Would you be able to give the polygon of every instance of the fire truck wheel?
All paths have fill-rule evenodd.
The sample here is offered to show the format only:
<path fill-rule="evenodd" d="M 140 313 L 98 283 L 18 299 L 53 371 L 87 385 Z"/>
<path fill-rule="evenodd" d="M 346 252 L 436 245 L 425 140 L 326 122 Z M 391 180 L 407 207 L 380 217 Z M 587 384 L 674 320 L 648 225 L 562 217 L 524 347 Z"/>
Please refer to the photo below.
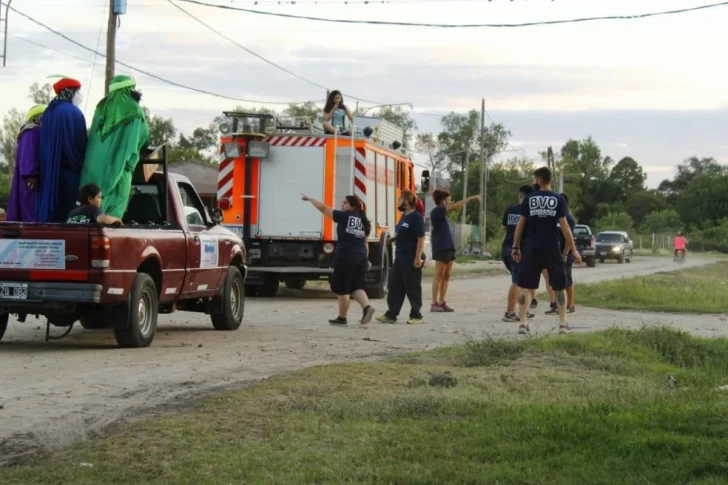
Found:
<path fill-rule="evenodd" d="M 390 270 L 390 259 L 389 252 L 386 247 L 383 250 L 381 269 L 378 270 L 378 274 L 376 278 L 376 286 L 371 287 L 366 290 L 367 295 L 369 299 L 382 299 L 386 297 Z"/>
<path fill-rule="evenodd" d="M 285 280 L 285 286 L 289 289 L 300 290 L 304 288 L 307 280 L 303 279 L 292 278 L 290 279 Z"/>
<path fill-rule="evenodd" d="M 263 281 L 263 285 L 258 287 L 258 296 L 266 298 L 271 298 L 276 296 L 278 291 L 279 285 L 279 280 L 277 275 L 266 275 Z"/>
<path fill-rule="evenodd" d="M 8 325 L 9 318 L 9 314 L 5 313 L 1 314 L 0 315 L 0 340 L 1 340 L 5 333 Z"/>

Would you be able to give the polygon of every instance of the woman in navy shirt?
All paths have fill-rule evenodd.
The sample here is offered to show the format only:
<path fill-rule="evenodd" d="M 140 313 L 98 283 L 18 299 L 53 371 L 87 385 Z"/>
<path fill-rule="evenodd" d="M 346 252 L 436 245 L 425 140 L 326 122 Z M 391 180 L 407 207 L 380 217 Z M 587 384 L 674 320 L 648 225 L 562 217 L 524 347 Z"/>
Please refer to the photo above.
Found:
<path fill-rule="evenodd" d="M 396 241 L 394 262 L 389 280 L 387 301 L 389 310 L 384 314 L 376 319 L 383 323 L 395 323 L 406 296 L 410 303 L 411 307 L 408 324 L 418 324 L 422 322 L 422 276 L 424 240 L 425 235 L 423 218 L 416 208 L 417 199 L 413 192 L 404 189 L 400 196 L 399 203 L 404 212 L 396 226 Z"/>
<path fill-rule="evenodd" d="M 432 226 L 431 237 L 432 254 L 435 261 L 435 273 L 432 284 L 432 293 L 431 312 L 454 312 L 452 308 L 447 305 L 446 298 L 451 271 L 455 260 L 455 243 L 447 218 L 447 214 L 460 208 L 472 201 L 481 199 L 480 195 L 472 196 L 458 202 L 451 202 L 451 194 L 444 190 L 434 190 L 432 196 L 436 207 L 431 211 L 430 218 Z"/>
<path fill-rule="evenodd" d="M 337 240 L 334 263 L 333 274 L 330 280 L 330 288 L 338 297 L 339 316 L 328 321 L 334 325 L 346 325 L 350 299 L 353 298 L 362 306 L 363 314 L 360 324 L 366 324 L 370 322 L 374 314 L 374 310 L 370 305 L 365 290 L 365 274 L 371 266 L 368 260 L 368 246 L 367 239 L 371 231 L 371 224 L 363 210 L 363 206 L 359 198 L 353 195 L 346 196 L 341 206 L 341 210 L 334 210 L 321 202 L 302 194 L 302 199 L 311 203 L 314 207 L 337 223 Z"/>

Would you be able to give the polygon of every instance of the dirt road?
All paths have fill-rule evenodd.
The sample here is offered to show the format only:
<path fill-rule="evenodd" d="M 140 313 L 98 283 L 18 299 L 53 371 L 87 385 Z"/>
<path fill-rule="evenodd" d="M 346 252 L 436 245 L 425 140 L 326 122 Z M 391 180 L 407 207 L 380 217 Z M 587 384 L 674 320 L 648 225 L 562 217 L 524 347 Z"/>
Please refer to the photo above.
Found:
<path fill-rule="evenodd" d="M 157 335 L 151 349 L 119 350 L 110 332 L 75 329 L 65 340 L 44 343 L 44 322 L 30 319 L 23 324 L 12 321 L 0 349 L 0 462 L 12 460 L 27 454 L 94 436 L 113 423 L 182 405 L 206 392 L 230 386 L 237 386 L 281 372 L 313 365 L 353 359 L 375 358 L 383 355 L 461 342 L 467 337 L 515 335 L 516 325 L 501 322 L 508 275 L 455 280 L 451 282 L 449 304 L 458 310 L 453 314 L 425 314 L 425 323 L 419 326 L 370 324 L 365 328 L 354 323 L 344 328 L 328 326 L 327 319 L 335 316 L 335 302 L 326 291 L 312 290 L 286 294 L 274 299 L 248 299 L 244 325 L 237 332 L 215 332 L 206 316 L 183 313 L 161 316 Z M 635 326 L 658 323 L 671 324 L 697 334 L 712 336 L 726 334 L 725 318 L 718 316 L 683 316 L 584 309 L 578 307 L 577 287 L 577 313 L 568 317 L 574 331 L 592 331 L 615 325 Z M 640 258 L 632 264 L 602 264 L 594 268 L 578 267 L 574 274 L 577 284 L 675 269 L 669 258 Z M 543 315 L 543 301 L 532 327 L 532 333 L 548 333 L 556 322 L 556 318 Z M 684 267 L 708 264 L 713 260 L 693 258 Z M 377 311 L 384 311 L 385 301 L 376 301 Z"/>

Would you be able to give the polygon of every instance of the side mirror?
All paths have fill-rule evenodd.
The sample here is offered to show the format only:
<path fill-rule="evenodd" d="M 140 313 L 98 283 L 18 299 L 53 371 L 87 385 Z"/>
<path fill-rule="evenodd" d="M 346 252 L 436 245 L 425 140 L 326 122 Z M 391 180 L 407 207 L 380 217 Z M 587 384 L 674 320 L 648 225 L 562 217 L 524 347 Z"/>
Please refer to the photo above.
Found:
<path fill-rule="evenodd" d="M 222 208 L 216 207 L 212 210 L 211 218 L 212 216 L 212 221 L 216 224 L 220 224 L 224 219 Z"/>
<path fill-rule="evenodd" d="M 423 170 L 421 178 L 421 191 L 426 193 L 429 192 L 430 184 L 430 174 L 428 170 Z"/>

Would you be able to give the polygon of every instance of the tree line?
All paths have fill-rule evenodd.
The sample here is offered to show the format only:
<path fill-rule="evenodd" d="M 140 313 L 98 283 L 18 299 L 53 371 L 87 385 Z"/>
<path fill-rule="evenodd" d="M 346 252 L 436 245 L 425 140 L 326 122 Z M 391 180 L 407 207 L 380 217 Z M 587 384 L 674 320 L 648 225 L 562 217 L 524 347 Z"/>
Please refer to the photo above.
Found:
<path fill-rule="evenodd" d="M 590 225 L 593 230 L 624 230 L 633 235 L 672 234 L 680 230 L 685 232 L 693 248 L 728 252 L 728 168 L 713 158 L 694 156 L 680 163 L 673 178 L 664 180 L 655 190 L 646 188 L 646 174 L 638 161 L 629 156 L 616 161 L 602 152 L 596 141 L 590 137 L 582 140 L 567 140 L 557 153 L 555 164 L 557 178 L 563 173 L 564 191 L 569 195 L 571 211 L 578 223 Z M 509 144 L 510 132 L 503 124 L 487 124 L 481 132 L 480 112 L 450 113 L 440 119 L 441 130 L 437 133 L 418 132 L 417 123 L 400 107 L 382 108 L 374 115 L 399 126 L 405 134 L 403 147 L 424 155 L 429 171 L 447 174 L 453 198 L 459 200 L 480 190 L 481 151 L 487 164 L 485 204 L 486 210 L 486 237 L 492 239 L 502 237 L 501 218 L 507 207 L 517 201 L 518 187 L 531 181 L 531 173 L 539 165 L 545 164 L 546 153 L 538 160 L 515 156 L 503 161 L 493 162 L 494 157 L 504 152 Z M 172 119 L 151 113 L 145 107 L 152 145 L 167 144 L 170 163 L 193 161 L 214 163 L 212 155 L 217 150 L 221 115 L 188 134 L 179 132 Z M 11 176 L 14 166 L 17 136 L 25 114 L 13 109 L 4 116 L 0 136 L 0 156 L 4 161 L 0 166 L 0 203 L 7 201 Z M 300 117 L 318 117 L 322 111 L 312 101 L 304 104 L 290 105 L 279 113 L 263 107 L 253 109 L 237 107 L 232 110 Z M 48 103 L 54 95 L 51 86 L 34 83 L 30 88 L 28 97 L 33 104 Z M 479 214 L 474 203 L 466 212 L 468 224 L 478 225 Z M 466 175 L 468 191 L 463 194 Z M 460 217 L 456 212 L 452 217 L 460 222 Z"/>

